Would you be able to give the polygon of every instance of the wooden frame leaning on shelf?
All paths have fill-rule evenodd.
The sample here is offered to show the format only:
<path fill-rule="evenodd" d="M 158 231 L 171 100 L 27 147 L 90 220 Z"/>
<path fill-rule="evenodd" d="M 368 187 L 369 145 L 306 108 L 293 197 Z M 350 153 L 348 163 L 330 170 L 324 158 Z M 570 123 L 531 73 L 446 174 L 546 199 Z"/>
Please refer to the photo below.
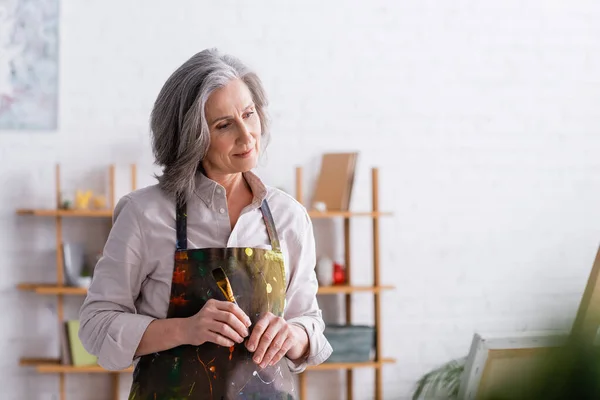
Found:
<path fill-rule="evenodd" d="M 108 201 L 104 208 L 98 209 L 65 209 L 61 193 L 60 165 L 56 165 L 55 173 L 56 209 L 20 209 L 15 212 L 19 215 L 46 217 L 54 217 L 56 230 L 56 283 L 22 283 L 16 286 L 19 290 L 28 291 L 43 295 L 57 295 L 57 328 L 62 325 L 64 319 L 64 295 L 85 295 L 88 291 L 82 287 L 74 287 L 65 285 L 64 259 L 62 250 L 63 238 L 63 217 L 90 218 L 111 218 L 115 205 L 115 165 L 110 165 L 108 171 Z M 58 374 L 59 380 L 59 390 L 60 400 L 66 400 L 66 386 L 65 382 L 66 374 L 81 373 L 111 373 L 113 382 L 112 399 L 119 400 L 119 372 L 132 372 L 132 367 L 122 371 L 108 371 L 97 365 L 83 366 L 63 365 L 60 359 L 21 358 L 19 365 L 26 367 L 33 367 L 37 373 L 45 373 Z M 136 165 L 130 165 L 131 179 L 131 190 L 135 190 L 137 186 L 137 172 Z"/>
<path fill-rule="evenodd" d="M 380 295 L 383 290 L 393 290 L 394 286 L 382 285 L 380 281 L 379 228 L 379 218 L 392 215 L 388 212 L 380 212 L 379 207 L 379 168 L 371 168 L 372 211 L 363 212 L 343 211 L 315 211 L 309 209 L 308 213 L 311 218 L 343 218 L 344 224 L 344 257 L 346 281 L 344 285 L 327 286 L 319 287 L 318 293 L 322 295 L 339 294 L 344 294 L 346 314 L 345 318 L 347 325 L 352 323 L 352 294 L 359 292 L 371 292 L 374 298 L 375 355 L 374 360 L 367 362 L 343 363 L 325 363 L 315 367 L 309 367 L 306 371 L 325 370 L 346 370 L 346 400 L 353 400 L 353 368 L 375 368 L 375 376 L 374 399 L 379 400 L 383 399 L 383 392 L 382 367 L 386 364 L 396 363 L 393 358 L 383 358 L 381 344 L 381 302 Z M 372 219 L 373 267 L 373 286 L 352 286 L 351 281 L 350 230 L 350 220 L 355 217 L 367 217 Z M 296 167 L 296 199 L 304 205 L 303 192 L 303 171 L 301 167 Z M 307 383 L 306 372 L 299 375 L 299 391 L 301 400 L 305 400 L 307 396 Z"/>

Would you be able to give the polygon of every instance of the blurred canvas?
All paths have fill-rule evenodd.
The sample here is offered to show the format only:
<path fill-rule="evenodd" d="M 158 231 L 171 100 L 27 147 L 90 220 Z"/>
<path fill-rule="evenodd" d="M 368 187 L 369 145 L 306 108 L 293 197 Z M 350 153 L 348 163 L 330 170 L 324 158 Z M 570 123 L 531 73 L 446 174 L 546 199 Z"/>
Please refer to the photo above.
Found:
<path fill-rule="evenodd" d="M 0 129 L 21 130 L 48 130 L 57 128 L 58 38 L 59 0 L 0 0 Z"/>

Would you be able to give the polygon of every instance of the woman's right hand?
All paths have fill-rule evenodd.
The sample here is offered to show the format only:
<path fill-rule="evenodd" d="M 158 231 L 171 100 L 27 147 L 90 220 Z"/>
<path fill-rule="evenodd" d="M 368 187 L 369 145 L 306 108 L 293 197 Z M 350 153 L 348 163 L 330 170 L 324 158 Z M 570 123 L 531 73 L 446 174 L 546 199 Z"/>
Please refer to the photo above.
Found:
<path fill-rule="evenodd" d="M 197 346 L 209 342 L 226 347 L 230 347 L 237 343 L 242 343 L 248 335 L 248 328 L 251 323 L 248 317 L 235 303 L 210 299 L 197 314 L 184 319 L 184 326 L 183 331 L 184 344 L 196 345 Z"/>

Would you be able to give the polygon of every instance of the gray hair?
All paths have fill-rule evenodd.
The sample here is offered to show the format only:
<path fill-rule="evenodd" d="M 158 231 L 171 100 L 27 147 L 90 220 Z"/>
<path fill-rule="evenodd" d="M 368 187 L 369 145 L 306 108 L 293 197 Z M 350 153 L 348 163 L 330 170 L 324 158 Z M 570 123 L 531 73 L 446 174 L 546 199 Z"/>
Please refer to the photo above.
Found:
<path fill-rule="evenodd" d="M 179 200 L 186 198 L 195 190 L 195 177 L 201 166 L 201 162 L 206 155 L 210 144 L 209 128 L 205 116 L 205 105 L 209 97 L 215 90 L 224 86 L 232 80 L 239 79 L 245 83 L 250 91 L 262 126 L 261 139 L 263 149 L 269 141 L 269 119 L 266 112 L 267 102 L 266 93 L 258 76 L 239 60 L 231 55 L 222 54 L 216 49 L 206 49 L 194 55 L 176 70 L 164 84 L 155 102 L 151 115 L 152 146 L 156 164 L 162 167 L 163 174 L 157 177 L 160 187 L 169 195 L 175 196 Z"/>

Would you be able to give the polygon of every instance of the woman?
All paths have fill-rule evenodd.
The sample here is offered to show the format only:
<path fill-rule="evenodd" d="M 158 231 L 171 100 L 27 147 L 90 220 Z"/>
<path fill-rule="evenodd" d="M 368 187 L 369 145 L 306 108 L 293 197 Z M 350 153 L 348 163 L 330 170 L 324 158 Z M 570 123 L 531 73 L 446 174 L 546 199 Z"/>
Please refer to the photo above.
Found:
<path fill-rule="evenodd" d="M 157 185 L 138 190 L 122 198 L 115 208 L 114 223 L 101 258 L 95 268 L 92 283 L 80 312 L 81 327 L 79 335 L 86 349 L 98 357 L 99 364 L 110 370 L 119 370 L 136 363 L 130 399 L 293 399 L 297 397 L 291 374 L 325 361 L 333 351 L 323 334 L 324 325 L 316 298 L 315 249 L 312 225 L 306 210 L 289 195 L 265 185 L 252 171 L 269 136 L 265 94 L 259 78 L 236 59 L 213 50 L 205 50 L 193 56 L 171 75 L 163 87 L 155 103 L 151 118 L 153 148 L 157 164 L 164 168 Z"/>

